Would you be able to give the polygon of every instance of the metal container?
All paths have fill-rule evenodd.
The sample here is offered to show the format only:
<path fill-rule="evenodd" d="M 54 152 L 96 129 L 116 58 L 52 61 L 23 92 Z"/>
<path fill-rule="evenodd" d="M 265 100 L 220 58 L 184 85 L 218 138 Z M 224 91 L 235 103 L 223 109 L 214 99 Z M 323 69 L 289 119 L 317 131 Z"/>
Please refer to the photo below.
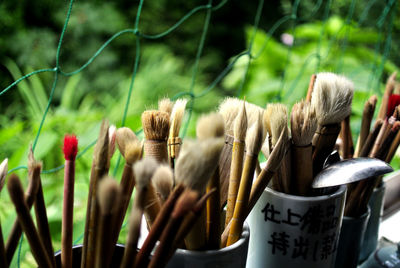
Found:
<path fill-rule="evenodd" d="M 250 237 L 249 250 L 247 261 L 247 267 L 252 268 L 262 267 L 269 268 L 283 268 L 304 267 L 311 268 L 323 267 L 325 268 L 334 267 L 337 246 L 343 213 L 345 200 L 346 186 L 340 186 L 334 193 L 326 195 L 309 197 L 289 195 L 275 191 L 267 187 L 247 219 L 253 235 Z"/>
<path fill-rule="evenodd" d="M 344 216 L 343 219 L 341 231 L 339 241 L 338 249 L 335 266 L 337 268 L 353 268 L 357 267 L 360 250 L 367 224 L 370 214 L 370 208 L 368 207 L 366 212 L 361 215 L 361 216 L 356 218 Z"/>
<path fill-rule="evenodd" d="M 237 268 L 242 268 L 246 267 L 246 260 L 248 248 L 250 233 L 249 227 L 246 222 L 244 225 L 243 232 L 241 238 L 237 242 L 232 245 L 218 250 L 196 251 L 177 249 L 174 255 L 168 263 L 166 267 L 169 268 L 218 268 L 222 267 Z"/>
<path fill-rule="evenodd" d="M 371 210 L 371 213 L 367 225 L 364 237 L 361 248 L 359 259 L 359 263 L 363 262 L 376 250 L 378 242 L 378 235 L 383 209 L 384 202 L 383 201 L 386 187 L 384 181 L 379 187 L 375 188 L 369 202 L 369 206 Z"/>

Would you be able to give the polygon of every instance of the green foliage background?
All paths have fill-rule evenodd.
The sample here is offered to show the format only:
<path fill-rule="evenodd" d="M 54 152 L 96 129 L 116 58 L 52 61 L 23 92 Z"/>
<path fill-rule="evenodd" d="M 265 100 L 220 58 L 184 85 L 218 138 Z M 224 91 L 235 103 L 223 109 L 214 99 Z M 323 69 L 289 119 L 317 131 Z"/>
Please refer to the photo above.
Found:
<path fill-rule="evenodd" d="M 396 1 L 356 1 L 352 0 L 324 1 L 319 0 L 245 1 L 234 0 L 212 3 L 223 6 L 212 12 L 203 50 L 196 70 L 196 57 L 208 9 L 198 10 L 174 31 L 159 39 L 141 39 L 140 65 L 135 80 L 125 124 L 136 131 L 140 131 L 140 114 L 144 109 L 155 108 L 159 97 L 191 97 L 186 94 L 193 84 L 193 94 L 198 95 L 193 104 L 191 117 L 186 116 L 187 136 L 194 136 L 196 118 L 201 114 L 215 109 L 224 96 L 236 95 L 264 107 L 267 102 L 284 102 L 288 107 L 305 96 L 310 74 L 321 71 L 331 71 L 341 73 L 353 80 L 356 88 L 351 122 L 355 142 L 358 134 L 364 101 L 372 94 L 382 95 L 386 78 L 400 66 L 399 6 Z M 61 213 L 63 178 L 61 143 L 65 132 L 78 134 L 80 155 L 77 164 L 74 219 L 74 239 L 79 243 L 83 228 L 93 145 L 96 139 L 101 119 L 105 117 L 119 128 L 128 94 L 137 48 L 136 36 L 122 35 L 108 45 L 90 65 L 80 73 L 68 77 L 60 76 L 50 107 L 35 149 L 35 157 L 43 161 L 44 171 L 42 177 L 55 251 L 60 248 Z M 37 69 L 55 68 L 57 46 L 68 8 L 68 1 L 37 0 L 33 1 L 24 0 L 16 1 L 7 0 L 0 3 L 0 85 L 2 90 L 18 78 Z M 121 1 L 82 0 L 74 3 L 59 59 L 62 72 L 72 72 L 85 64 L 112 35 L 121 30 L 134 27 L 139 1 Z M 14 168 L 26 165 L 29 145 L 34 141 L 50 95 L 54 74 L 48 72 L 31 76 L 0 96 L 0 159 L 9 158 L 9 167 Z M 209 3 L 205 1 L 160 0 L 156 1 L 144 1 L 139 28 L 141 34 L 153 35 L 166 31 L 195 7 Z M 0 217 L 6 238 L 15 217 L 7 192 L 3 190 L 0 197 Z M 22 267 L 36 267 L 28 246 L 24 241 L 21 252 Z M 113 176 L 120 179 L 121 165 L 117 166 L 119 156 L 117 152 L 111 163 Z M 284 33 L 295 38 L 293 45 L 285 44 L 281 38 Z M 16 170 L 26 184 L 26 169 Z M 18 264 L 15 256 L 12 268 Z M 257 21 L 257 10 L 262 11 Z M 398 169 L 397 158 L 393 165 Z M 119 238 L 124 241 L 124 234 Z"/>

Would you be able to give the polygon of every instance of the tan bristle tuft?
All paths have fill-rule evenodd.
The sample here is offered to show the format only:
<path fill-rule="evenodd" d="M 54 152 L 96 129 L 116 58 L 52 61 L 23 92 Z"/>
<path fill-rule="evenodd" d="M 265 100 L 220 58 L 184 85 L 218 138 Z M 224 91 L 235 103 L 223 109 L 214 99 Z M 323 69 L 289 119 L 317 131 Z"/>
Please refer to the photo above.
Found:
<path fill-rule="evenodd" d="M 227 135 L 229 135 L 233 136 L 233 127 L 234 121 L 237 115 L 238 111 L 237 107 L 239 107 L 241 101 L 239 99 L 235 98 L 227 97 L 219 106 L 218 113 L 219 113 L 223 116 L 225 123 L 225 130 Z"/>
<path fill-rule="evenodd" d="M 260 117 L 262 118 L 264 113 L 264 109 L 254 104 L 247 102 L 246 103 L 246 111 L 247 115 L 248 127 L 249 127 L 259 120 L 259 116 Z M 238 110 L 240 106 L 238 104 L 237 108 Z"/>
<path fill-rule="evenodd" d="M 170 123 L 170 118 L 168 113 L 160 111 L 154 110 L 149 110 L 144 112 L 143 111 L 141 118 L 144 134 L 147 140 L 156 140 L 163 141 L 168 138 Z"/>
<path fill-rule="evenodd" d="M 170 120 L 171 122 L 170 131 L 169 133 L 170 137 L 178 137 L 181 126 L 183 119 L 187 102 L 187 100 L 185 99 L 178 99 L 176 101 L 172 111 Z"/>
<path fill-rule="evenodd" d="M 109 125 L 108 120 L 103 120 L 101 124 L 99 136 L 96 144 L 94 148 L 94 161 L 96 166 L 99 167 L 104 167 L 109 166 L 109 162 L 108 164 L 109 159 L 108 157 L 109 141 L 108 137 L 109 137 L 108 133 Z"/>
<path fill-rule="evenodd" d="M 275 145 L 278 139 L 282 132 L 285 128 L 288 128 L 288 113 L 287 108 L 284 104 L 278 103 L 274 103 L 272 104 L 268 104 L 267 108 L 266 109 L 268 115 L 267 120 L 269 120 L 269 127 L 266 129 L 270 128 L 269 133 L 271 137 L 271 142 L 273 146 Z"/>
<path fill-rule="evenodd" d="M 257 155 L 261 149 L 261 147 L 264 141 L 263 127 L 262 126 L 261 118 L 259 116 L 259 120 L 254 123 L 249 129 L 246 135 L 246 142 L 245 140 L 247 154 L 252 155 L 254 154 Z"/>
<path fill-rule="evenodd" d="M 311 107 L 310 103 L 304 100 L 300 102 L 293 105 L 291 116 L 291 131 L 293 143 L 298 146 L 307 146 L 311 144 L 314 135 L 317 127 L 317 120 L 315 112 Z"/>
<path fill-rule="evenodd" d="M 119 184 L 113 179 L 107 176 L 100 180 L 98 191 L 98 200 L 100 209 L 103 215 L 109 214 L 113 212 L 116 208 L 116 204 L 118 204 L 118 200 L 120 196 L 120 191 Z"/>
<path fill-rule="evenodd" d="M 176 184 L 181 183 L 201 193 L 204 191 L 208 180 L 214 172 L 222 149 L 224 145 L 224 138 L 212 138 L 201 141 L 190 141 L 186 140 L 182 148 L 175 167 Z"/>
<path fill-rule="evenodd" d="M 210 138 L 218 137 L 222 137 L 224 136 L 225 126 L 223 116 L 217 113 L 211 113 L 206 115 L 201 116 L 197 123 L 196 130 L 196 134 L 198 138 L 198 139 L 202 140 Z"/>
<path fill-rule="evenodd" d="M 317 76 L 314 87 L 311 104 L 316 113 L 319 126 L 320 125 L 324 125 L 340 123 L 344 118 L 350 115 L 351 111 L 351 106 L 353 95 L 354 87 L 352 82 L 346 78 L 332 73 L 319 73 Z"/>
<path fill-rule="evenodd" d="M 133 141 L 135 142 L 130 142 L 126 145 L 124 158 L 128 164 L 132 164 L 141 158 L 142 152 L 142 144 L 138 141 Z"/>
<path fill-rule="evenodd" d="M 137 142 L 138 140 L 137 136 L 135 134 L 131 129 L 126 127 L 121 127 L 123 128 L 119 128 L 116 133 L 116 142 L 121 153 L 125 158 L 125 149 L 127 144 L 131 142 Z"/>
<path fill-rule="evenodd" d="M 239 107 L 239 112 L 234 122 L 234 136 L 237 141 L 244 141 L 246 136 L 246 131 L 248 126 L 247 115 L 246 110 L 245 103 L 243 100 L 241 107 L 240 109 Z"/>
<path fill-rule="evenodd" d="M 274 172 L 278 169 L 283 158 L 286 154 L 290 146 L 290 141 L 287 128 L 281 133 L 281 134 L 277 142 L 268 159 L 266 164 L 266 168 L 271 171 Z"/>
<path fill-rule="evenodd" d="M 158 101 L 158 110 L 164 112 L 168 113 L 168 115 L 171 115 L 172 110 L 174 106 L 174 103 L 168 98 L 164 98 Z"/>
<path fill-rule="evenodd" d="M 169 166 L 165 165 L 160 165 L 156 170 L 151 180 L 162 202 L 165 202 L 173 188 L 173 172 L 171 168 Z"/>
<path fill-rule="evenodd" d="M 5 158 L 0 165 L 0 193 L 2 189 L 3 189 L 8 170 L 8 158 Z"/>
<path fill-rule="evenodd" d="M 153 158 L 151 157 L 147 157 L 135 163 L 133 167 L 134 171 L 135 179 L 135 185 L 136 189 L 141 190 L 145 189 L 148 185 L 158 165 L 157 161 Z"/>
<path fill-rule="evenodd" d="M 116 135 L 116 129 L 115 125 L 111 125 L 109 128 L 108 132 L 109 134 L 109 158 L 111 159 L 115 151 Z"/>

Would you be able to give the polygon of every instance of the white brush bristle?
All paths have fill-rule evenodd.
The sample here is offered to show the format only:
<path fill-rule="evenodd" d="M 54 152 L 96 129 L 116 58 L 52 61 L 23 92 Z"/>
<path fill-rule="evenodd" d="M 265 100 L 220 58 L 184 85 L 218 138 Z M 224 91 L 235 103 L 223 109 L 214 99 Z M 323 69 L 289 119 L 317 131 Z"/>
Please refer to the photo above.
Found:
<path fill-rule="evenodd" d="M 133 167 L 135 178 L 136 183 L 135 187 L 140 190 L 141 190 L 147 187 L 158 165 L 157 161 L 153 158 L 152 157 L 148 157 L 146 158 L 141 160 L 135 163 Z"/>
<path fill-rule="evenodd" d="M 209 138 L 219 137 L 223 137 L 225 133 L 225 125 L 223 117 L 218 113 L 212 113 L 205 115 L 201 116 L 197 123 L 196 130 L 196 132 L 198 139 L 203 140 Z"/>

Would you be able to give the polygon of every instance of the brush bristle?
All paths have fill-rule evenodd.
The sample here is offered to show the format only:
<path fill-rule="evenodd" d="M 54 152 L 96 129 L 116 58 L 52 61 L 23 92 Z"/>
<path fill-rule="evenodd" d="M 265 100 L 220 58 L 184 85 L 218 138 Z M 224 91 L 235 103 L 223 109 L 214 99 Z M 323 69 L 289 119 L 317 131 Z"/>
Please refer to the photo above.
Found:
<path fill-rule="evenodd" d="M 119 128 L 116 133 L 116 141 L 119 149 L 122 155 L 126 158 L 125 155 L 126 145 L 129 143 L 133 142 L 137 142 L 139 141 L 137 137 L 133 131 L 130 128 L 124 127 L 120 128 Z"/>
<path fill-rule="evenodd" d="M 109 137 L 108 133 L 109 125 L 108 120 L 103 120 L 101 124 L 99 135 L 97 142 L 94 148 L 94 162 L 96 166 L 100 168 L 104 167 L 109 166 L 108 150 L 109 148 L 109 141 L 108 137 Z"/>
<path fill-rule="evenodd" d="M 154 140 L 163 141 L 168 138 L 170 123 L 170 118 L 168 113 L 160 111 L 154 110 L 150 110 L 143 112 L 141 118 L 144 134 L 147 140 Z"/>
<path fill-rule="evenodd" d="M 116 129 L 115 125 L 111 125 L 109 128 L 109 158 L 111 159 L 115 151 L 116 135 Z"/>
<path fill-rule="evenodd" d="M 290 146 L 290 140 L 288 136 L 288 132 L 287 127 L 281 134 L 276 144 L 269 157 L 268 158 L 266 165 L 266 169 L 271 170 L 269 171 L 275 172 L 279 167 Z"/>
<path fill-rule="evenodd" d="M 134 171 L 135 179 L 136 183 L 135 187 L 140 191 L 141 191 L 147 187 L 158 165 L 157 161 L 151 157 L 147 157 L 135 163 L 133 167 Z"/>
<path fill-rule="evenodd" d="M 341 122 L 345 118 L 351 114 L 351 106 L 353 95 L 354 87 L 352 82 L 346 78 L 332 73 L 318 73 L 316 79 L 312 95 L 312 99 L 311 103 L 316 112 L 318 123 L 320 125 L 336 124 Z"/>
<path fill-rule="evenodd" d="M 202 193 L 205 189 L 208 180 L 216 169 L 216 163 L 217 163 L 224 144 L 224 138 L 211 138 L 201 141 L 190 141 L 186 140 L 182 148 L 175 167 L 175 175 L 177 184 L 182 183 L 188 187 Z"/>
<path fill-rule="evenodd" d="M 219 105 L 218 113 L 219 113 L 223 116 L 225 123 L 225 130 L 227 135 L 229 135 L 233 136 L 233 123 L 237 115 L 238 111 L 237 107 L 240 103 L 240 99 L 228 97 Z"/>
<path fill-rule="evenodd" d="M 219 137 L 223 137 L 224 136 L 225 126 L 223 116 L 217 113 L 211 113 L 206 115 L 201 116 L 197 123 L 196 130 L 196 134 L 198 138 L 198 139 L 203 140 L 209 138 Z"/>
<path fill-rule="evenodd" d="M 77 154 L 78 148 L 78 141 L 75 135 L 65 135 L 64 140 L 63 147 L 63 151 L 65 160 L 75 160 Z"/>
<path fill-rule="evenodd" d="M 388 117 L 392 116 L 394 112 L 396 107 L 400 104 L 400 95 L 393 94 L 389 97 L 387 113 L 387 117 Z"/>
<path fill-rule="evenodd" d="M 176 101 L 172 111 L 170 121 L 171 121 L 170 134 L 169 132 L 170 137 L 178 137 L 182 122 L 187 102 L 187 100 L 185 99 L 178 99 Z"/>
<path fill-rule="evenodd" d="M 247 154 L 252 155 L 258 155 L 264 140 L 263 128 L 262 125 L 261 118 L 259 118 L 259 120 L 254 123 L 249 129 L 247 132 L 246 136 L 246 140 L 245 142 L 246 146 Z"/>
<path fill-rule="evenodd" d="M 264 109 L 252 103 L 246 102 L 246 111 L 247 115 L 248 127 L 252 126 L 255 122 L 259 120 L 260 116 L 262 118 L 265 111 Z M 236 109 L 239 111 L 239 106 L 238 104 Z"/>
<path fill-rule="evenodd" d="M 174 104 L 169 98 L 164 98 L 158 101 L 158 110 L 164 112 L 168 113 L 168 115 L 172 115 L 171 114 Z"/>
<path fill-rule="evenodd" d="M 287 108 L 284 104 L 278 103 L 274 103 L 272 104 L 268 104 L 266 110 L 267 115 L 267 119 L 263 121 L 269 121 L 267 128 L 268 130 L 269 128 L 269 134 L 271 137 L 271 142 L 273 146 L 275 145 L 280 135 L 285 128 L 288 128 L 288 113 Z"/>
<path fill-rule="evenodd" d="M 30 145 L 30 147 L 28 155 L 28 171 L 29 173 L 33 171 L 34 169 L 39 168 L 41 171 L 42 167 L 42 162 L 38 161 L 34 158 L 34 154 L 33 152 L 32 145 Z"/>
<path fill-rule="evenodd" d="M 173 172 L 171 168 L 169 166 L 165 165 L 160 165 L 156 170 L 151 180 L 159 196 L 163 202 L 167 199 L 173 187 Z"/>
<path fill-rule="evenodd" d="M 130 142 L 126 145 L 124 158 L 128 164 L 132 164 L 141 158 L 142 152 L 142 144 L 138 141 L 133 141 L 135 142 Z"/>
<path fill-rule="evenodd" d="M 234 122 L 234 136 L 236 141 L 244 141 L 246 136 L 246 131 L 248 126 L 247 115 L 246 110 L 245 103 L 243 100 L 241 107 L 240 109 L 239 107 L 239 112 Z"/>
<path fill-rule="evenodd" d="M 0 193 L 2 189 L 3 189 L 4 185 L 8 170 L 8 158 L 5 158 L 0 165 Z"/>
<path fill-rule="evenodd" d="M 98 193 L 98 200 L 100 209 L 103 215 L 104 214 L 109 214 L 113 212 L 113 210 L 115 210 L 117 206 L 120 194 L 120 190 L 119 185 L 116 180 L 113 179 L 107 176 L 103 178 L 102 178 L 99 184 Z"/>
<path fill-rule="evenodd" d="M 291 115 L 291 131 L 293 143 L 298 146 L 306 146 L 311 144 L 314 135 L 317 127 L 317 120 L 315 112 L 311 107 L 311 103 L 304 101 L 294 104 Z"/>

